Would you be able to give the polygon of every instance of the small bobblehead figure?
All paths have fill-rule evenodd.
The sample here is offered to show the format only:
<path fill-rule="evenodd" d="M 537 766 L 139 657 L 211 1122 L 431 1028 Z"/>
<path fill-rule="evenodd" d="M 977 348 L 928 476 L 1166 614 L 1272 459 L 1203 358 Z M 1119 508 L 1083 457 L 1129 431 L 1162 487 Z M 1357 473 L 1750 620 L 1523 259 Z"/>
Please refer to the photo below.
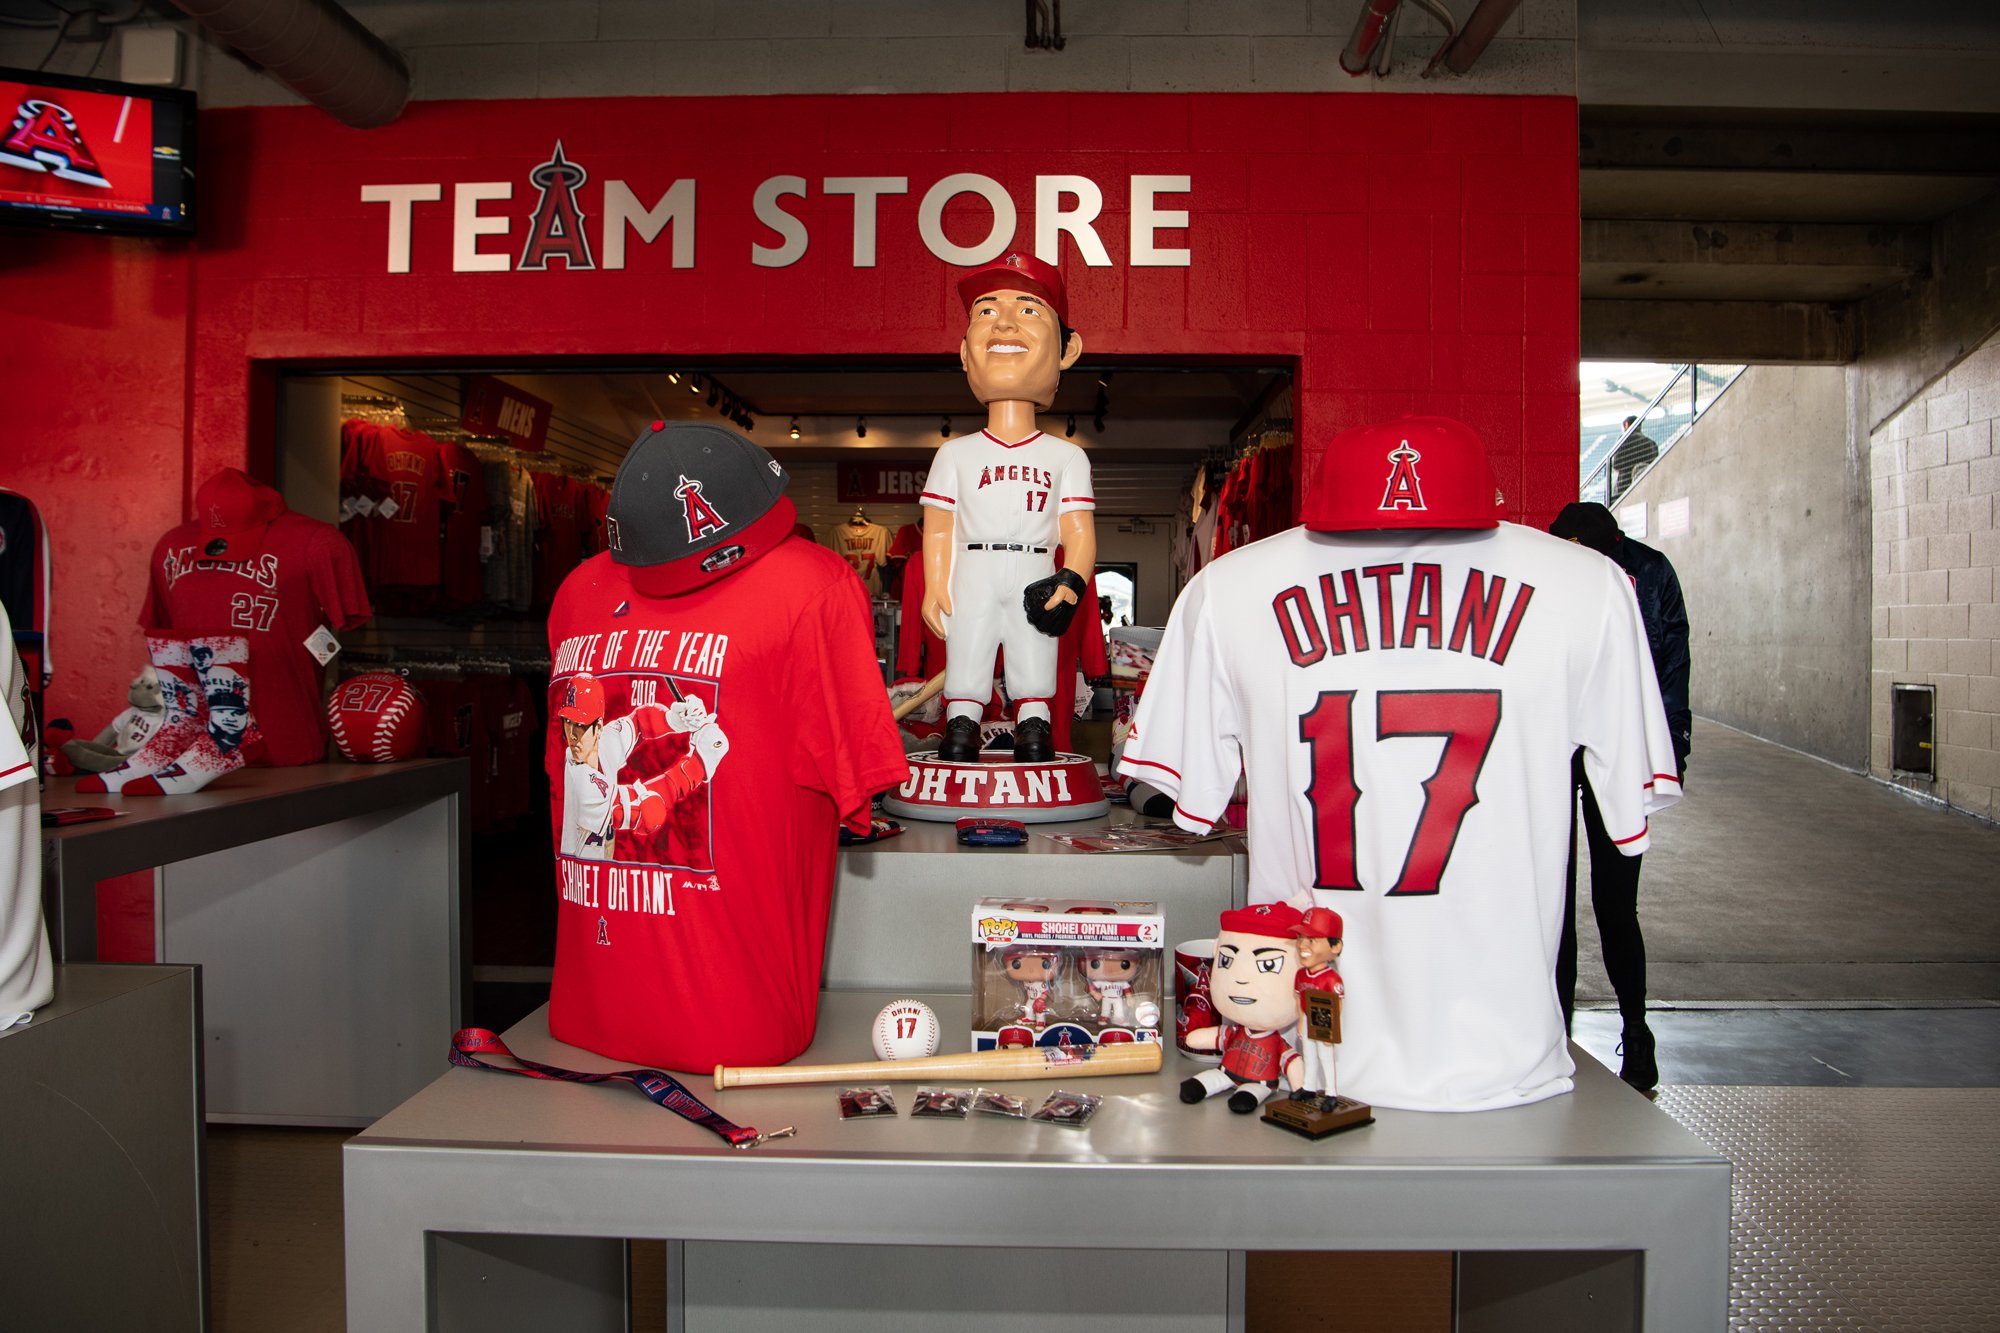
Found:
<path fill-rule="evenodd" d="M 1294 930 L 1301 969 L 1296 980 L 1300 1014 L 1299 1045 L 1303 1067 L 1297 1099 L 1306 1100 L 1336 1093 L 1335 1052 L 1340 1039 L 1340 1004 L 1345 988 L 1333 965 L 1343 950 L 1343 921 L 1336 911 L 1313 906 Z"/>

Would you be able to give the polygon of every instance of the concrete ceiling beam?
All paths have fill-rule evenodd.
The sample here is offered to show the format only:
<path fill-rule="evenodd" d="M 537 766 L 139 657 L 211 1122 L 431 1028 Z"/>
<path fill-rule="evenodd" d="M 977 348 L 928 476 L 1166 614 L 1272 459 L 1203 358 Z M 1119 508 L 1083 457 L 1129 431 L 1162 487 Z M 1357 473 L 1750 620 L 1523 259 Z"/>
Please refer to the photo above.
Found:
<path fill-rule="evenodd" d="M 1928 225 L 1863 225 L 1586 219 L 1582 225 L 1582 291 L 1585 298 L 1670 298 L 1737 301 L 1846 302 L 1929 271 L 1931 235 Z"/>
<path fill-rule="evenodd" d="M 1585 299 L 1582 303 L 1581 353 L 1584 360 L 1622 360 L 1666 362 L 1844 364 L 1855 355 L 1855 319 L 1851 306 L 1809 302 L 1713 301 Z"/>
<path fill-rule="evenodd" d="M 1852 174 L 2000 176 L 2000 115 L 1891 116 L 1838 113 L 1706 113 L 1680 109 L 1584 107 L 1579 116 L 1580 167 L 1584 171 L 1621 170 L 1838 172 Z"/>

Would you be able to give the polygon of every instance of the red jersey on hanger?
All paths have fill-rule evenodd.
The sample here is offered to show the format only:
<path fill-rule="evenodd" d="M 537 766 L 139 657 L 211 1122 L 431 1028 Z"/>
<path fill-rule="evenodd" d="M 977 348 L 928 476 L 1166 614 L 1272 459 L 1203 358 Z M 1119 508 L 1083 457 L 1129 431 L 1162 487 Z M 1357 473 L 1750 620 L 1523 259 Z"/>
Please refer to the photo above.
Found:
<path fill-rule="evenodd" d="M 444 521 L 442 552 L 442 589 L 445 606 L 464 608 L 480 601 L 484 593 L 484 570 L 480 557 L 482 528 L 489 523 L 489 507 L 482 462 L 459 442 L 442 440 L 438 445 L 448 507 Z"/>
<path fill-rule="evenodd" d="M 361 520 L 367 524 L 368 578 L 372 587 L 399 585 L 433 587 L 439 584 L 441 572 L 441 504 L 448 498 L 449 488 L 438 443 L 422 433 L 377 425 L 354 434 L 355 454 L 350 467 L 359 492 L 375 502 L 374 512 Z"/>

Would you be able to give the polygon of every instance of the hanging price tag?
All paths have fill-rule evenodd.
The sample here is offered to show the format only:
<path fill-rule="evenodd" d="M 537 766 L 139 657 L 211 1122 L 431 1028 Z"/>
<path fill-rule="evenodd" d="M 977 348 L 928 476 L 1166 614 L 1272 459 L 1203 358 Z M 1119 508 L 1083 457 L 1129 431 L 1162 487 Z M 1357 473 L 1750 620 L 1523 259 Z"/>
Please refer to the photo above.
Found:
<path fill-rule="evenodd" d="M 324 624 L 303 642 L 306 648 L 323 667 L 330 662 L 341 652 L 341 645 L 329 629 Z"/>

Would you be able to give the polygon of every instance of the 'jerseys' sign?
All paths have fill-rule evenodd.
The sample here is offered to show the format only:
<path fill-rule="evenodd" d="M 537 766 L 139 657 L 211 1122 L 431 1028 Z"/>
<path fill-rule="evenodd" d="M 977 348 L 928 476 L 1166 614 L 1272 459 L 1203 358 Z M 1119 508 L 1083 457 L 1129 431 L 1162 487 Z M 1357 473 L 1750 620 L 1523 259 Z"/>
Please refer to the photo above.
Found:
<path fill-rule="evenodd" d="M 460 425 L 475 434 L 506 437 L 515 447 L 527 451 L 540 451 L 544 447 L 552 414 L 552 404 L 491 376 L 480 375 L 467 377 Z"/>
<path fill-rule="evenodd" d="M 886 463 L 851 463 L 836 463 L 837 493 L 842 503 L 916 503 L 922 492 L 926 471 L 923 465 Z"/>
<path fill-rule="evenodd" d="M 693 177 L 639 189 L 611 178 L 593 187 L 591 173 L 556 143 L 548 160 L 529 170 L 521 198 L 534 197 L 527 218 L 508 211 L 517 181 L 452 182 L 450 214 L 452 272 L 546 271 L 556 262 L 569 271 L 626 268 L 631 241 L 648 248 L 669 232 L 668 261 L 676 269 L 696 266 L 700 218 L 751 210 L 760 229 L 731 243 L 746 246 L 757 267 L 783 268 L 803 259 L 814 237 L 789 201 L 831 197 L 851 201 L 851 264 L 858 269 L 876 266 L 879 204 L 882 198 L 917 194 L 916 233 L 929 254 L 952 266 L 982 265 L 1017 245 L 1023 222 L 1008 186 L 984 174 L 961 172 L 915 183 L 908 176 L 769 176 L 747 198 L 705 199 Z M 1033 177 L 1032 249 L 1045 261 L 1056 262 L 1066 235 L 1085 267 L 1108 267 L 1114 263 L 1108 244 L 1123 244 L 1125 264 L 1134 267 L 1190 267 L 1191 249 L 1171 244 L 1189 225 L 1184 198 L 1192 188 L 1189 175 L 1131 174 L 1126 180 L 1128 206 L 1122 224 L 1098 223 L 1105 206 L 1103 185 L 1088 175 L 1053 174 Z M 409 273 L 413 228 L 443 225 L 442 211 L 417 208 L 445 200 L 444 182 L 362 184 L 361 202 L 386 205 L 386 272 Z M 972 200 L 977 240 L 959 245 L 946 234 L 945 211 L 962 197 Z"/>

